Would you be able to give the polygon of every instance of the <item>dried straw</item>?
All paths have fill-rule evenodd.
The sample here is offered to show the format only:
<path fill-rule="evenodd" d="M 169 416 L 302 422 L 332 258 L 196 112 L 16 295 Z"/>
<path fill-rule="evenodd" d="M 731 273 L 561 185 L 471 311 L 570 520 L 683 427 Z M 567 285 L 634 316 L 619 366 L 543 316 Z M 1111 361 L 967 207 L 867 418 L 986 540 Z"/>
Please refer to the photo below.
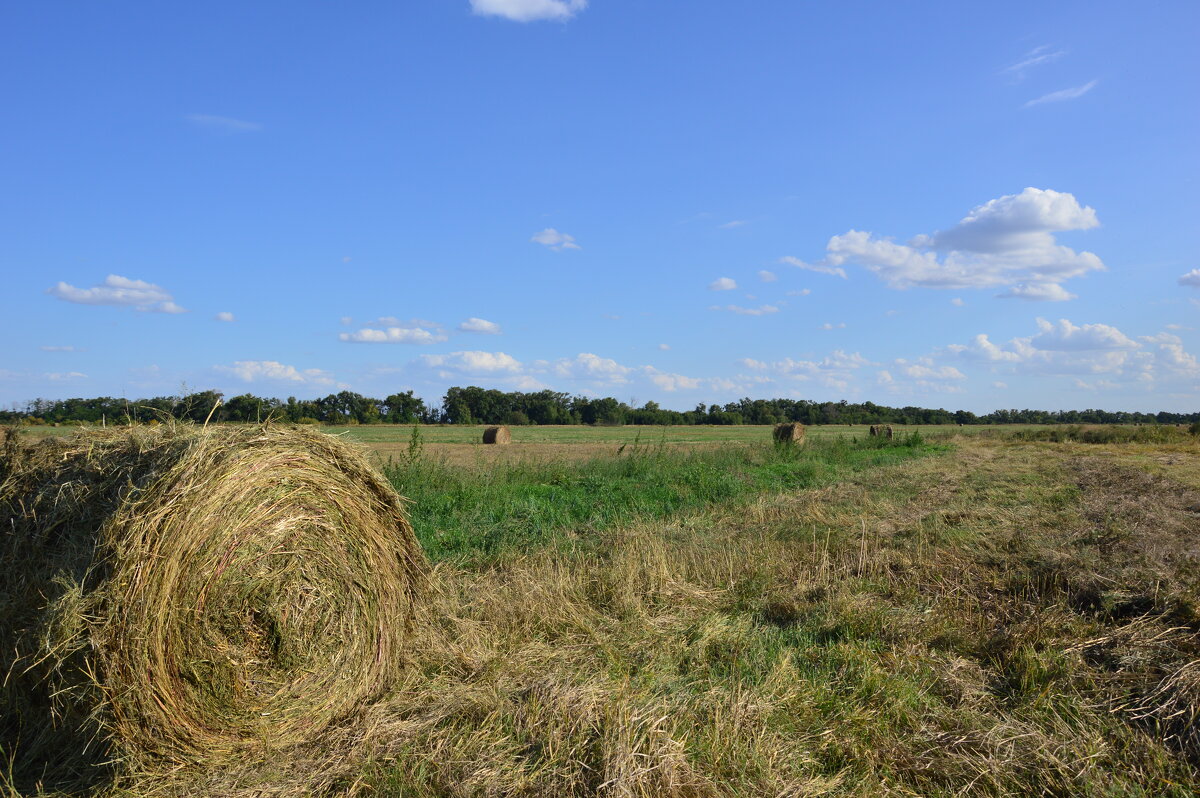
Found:
<path fill-rule="evenodd" d="M 509 427 L 505 426 L 492 426 L 485 429 L 483 436 L 483 443 L 488 444 L 507 444 L 511 442 L 511 433 Z"/>
<path fill-rule="evenodd" d="M 773 437 L 776 444 L 783 444 L 790 445 L 803 443 L 805 439 L 806 428 L 803 424 L 795 423 L 782 423 L 775 426 L 773 432 Z"/>
<path fill-rule="evenodd" d="M 249 762 L 301 745 L 319 745 L 326 735 L 344 735 L 370 702 L 383 694 L 399 671 L 424 562 L 399 497 L 359 454 L 334 437 L 302 429 L 168 426 L 88 432 L 66 441 L 49 439 L 27 450 L 6 443 L 0 456 L 0 510 L 5 520 L 0 547 L 0 751 L 12 764 L 12 783 L 73 790 L 122 773 L 148 773 Z"/>

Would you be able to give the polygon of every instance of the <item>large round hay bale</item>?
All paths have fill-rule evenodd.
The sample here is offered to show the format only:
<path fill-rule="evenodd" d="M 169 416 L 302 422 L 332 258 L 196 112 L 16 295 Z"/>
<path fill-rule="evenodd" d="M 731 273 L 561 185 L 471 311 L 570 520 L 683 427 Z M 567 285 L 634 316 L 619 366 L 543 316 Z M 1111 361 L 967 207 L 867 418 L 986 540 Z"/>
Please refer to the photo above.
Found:
<path fill-rule="evenodd" d="M 490 426 L 485 429 L 483 435 L 483 443 L 488 444 L 507 444 L 511 442 L 511 432 L 508 426 Z"/>
<path fill-rule="evenodd" d="M 395 682 L 425 564 L 399 497 L 361 456 L 335 437 L 311 431 L 273 427 L 164 427 L 95 431 L 22 449 L 6 444 L 0 457 L 0 575 L 0 747 L 16 781 L 65 788 L 90 784 L 115 772 L 162 772 L 192 765 L 240 764 L 340 734 Z"/>
<path fill-rule="evenodd" d="M 795 423 L 782 423 L 775 426 L 773 432 L 773 436 L 775 443 L 788 445 L 797 444 L 802 444 L 805 439 L 806 428 L 803 424 Z"/>

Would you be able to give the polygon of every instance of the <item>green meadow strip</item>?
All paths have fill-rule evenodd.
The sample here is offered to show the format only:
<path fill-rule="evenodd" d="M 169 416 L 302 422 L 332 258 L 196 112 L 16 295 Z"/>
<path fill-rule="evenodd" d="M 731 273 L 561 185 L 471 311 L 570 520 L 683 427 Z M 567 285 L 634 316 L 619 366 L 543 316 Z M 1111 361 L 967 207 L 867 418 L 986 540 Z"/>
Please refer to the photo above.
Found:
<path fill-rule="evenodd" d="M 483 564 L 500 556 L 573 541 L 578 545 L 588 532 L 750 499 L 759 494 L 803 489 L 830 483 L 856 471 L 899 462 L 944 450 L 914 433 L 891 440 L 843 438 L 810 441 L 805 446 L 775 446 L 767 444 L 685 452 L 659 445 L 622 446 L 616 455 L 572 463 L 528 460 L 477 468 L 457 468 L 422 454 L 419 441 L 410 447 L 409 454 L 384 466 L 384 472 L 400 493 L 410 500 L 409 513 L 416 533 L 429 559 Z"/>

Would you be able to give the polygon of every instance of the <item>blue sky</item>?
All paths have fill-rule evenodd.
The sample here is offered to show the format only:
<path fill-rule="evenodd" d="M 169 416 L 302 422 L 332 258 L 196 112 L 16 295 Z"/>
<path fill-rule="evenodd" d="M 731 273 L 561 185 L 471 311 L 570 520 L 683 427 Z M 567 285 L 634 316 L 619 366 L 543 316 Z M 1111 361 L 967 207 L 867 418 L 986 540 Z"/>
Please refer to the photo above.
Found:
<path fill-rule="evenodd" d="M 170 395 L 187 388 L 310 398 L 345 388 L 377 397 L 408 389 L 436 403 L 450 384 L 595 394 L 683 409 L 752 395 L 990 410 L 1005 407 L 1197 410 L 1200 393 L 1200 199 L 1199 7 L 1196 3 L 752 3 L 607 0 L 416 0 L 406 3 L 6 3 L 0 28 L 0 67 L 7 76 L 0 153 L 0 263 L 4 276 L 0 404 L 41 397 Z"/>

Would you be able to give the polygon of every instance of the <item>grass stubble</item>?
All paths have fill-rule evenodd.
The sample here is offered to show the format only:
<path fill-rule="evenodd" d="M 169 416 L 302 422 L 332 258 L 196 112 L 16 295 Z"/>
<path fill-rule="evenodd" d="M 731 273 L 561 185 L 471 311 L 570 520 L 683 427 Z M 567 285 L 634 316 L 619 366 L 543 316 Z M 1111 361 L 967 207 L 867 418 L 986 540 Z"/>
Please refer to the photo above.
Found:
<path fill-rule="evenodd" d="M 646 447 L 587 464 L 523 463 L 493 471 L 446 470 L 414 449 L 388 475 L 412 500 L 413 526 L 434 563 L 398 685 L 371 711 L 372 728 L 351 747 L 279 765 L 290 772 L 337 765 L 331 792 L 405 796 L 1194 795 L 1200 788 L 1200 677 L 1196 566 L 1200 497 L 1160 459 L 1130 460 L 1113 447 L 958 437 L 950 444 L 812 441 L 800 452 L 746 449 L 681 456 Z M 205 794 L 303 794 L 291 777 L 253 787 L 212 776 Z M 1177 442 L 1172 458 L 1195 458 L 1197 446 Z"/>

